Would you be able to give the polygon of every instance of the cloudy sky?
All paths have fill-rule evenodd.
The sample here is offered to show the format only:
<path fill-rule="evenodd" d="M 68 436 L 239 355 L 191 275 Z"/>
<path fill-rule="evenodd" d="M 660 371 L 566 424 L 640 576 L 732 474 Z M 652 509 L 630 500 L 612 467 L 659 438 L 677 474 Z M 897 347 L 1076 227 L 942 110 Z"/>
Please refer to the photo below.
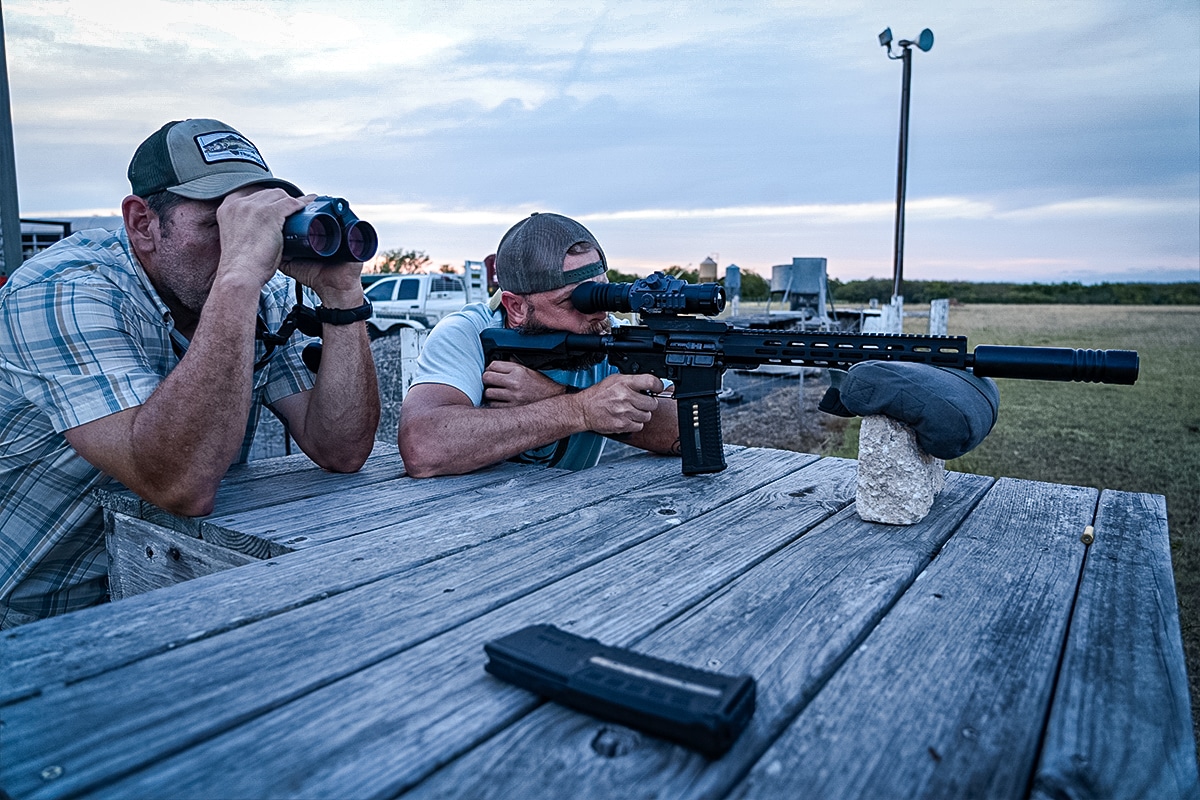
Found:
<path fill-rule="evenodd" d="M 891 26 L 898 41 L 931 27 L 936 45 L 913 58 L 905 264 L 906 278 L 1038 281 L 1200 280 L 1200 9 L 1193 0 L 1075 0 L 985 3 L 932 1 L 658 2 L 335 0 L 2 0 L 22 217 L 114 215 L 129 187 L 124 172 L 135 145 L 169 119 L 215 116 L 258 143 L 274 172 L 316 193 L 340 195 L 380 230 L 382 248 L 423 249 L 436 265 L 490 254 L 506 228 L 532 210 L 557 211 L 583 220 L 602 242 L 613 266 L 636 273 L 713 258 L 761 272 L 797 256 L 825 256 L 832 277 L 891 277 L 901 69 L 878 44 L 879 31 Z"/>

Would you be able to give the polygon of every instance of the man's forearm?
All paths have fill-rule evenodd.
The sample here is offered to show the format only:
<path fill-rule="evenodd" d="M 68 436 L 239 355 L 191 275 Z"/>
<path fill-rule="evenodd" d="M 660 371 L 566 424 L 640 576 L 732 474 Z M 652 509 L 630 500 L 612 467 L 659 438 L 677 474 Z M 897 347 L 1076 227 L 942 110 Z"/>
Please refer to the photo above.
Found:
<path fill-rule="evenodd" d="M 218 484 L 236 457 L 244 437 L 251 396 L 255 310 L 258 292 L 251 287 L 216 281 L 186 354 L 143 405 L 67 432 L 68 440 L 84 457 L 151 502 L 178 513 L 193 515 L 209 514 Z"/>
<path fill-rule="evenodd" d="M 469 404 L 439 405 L 410 412 L 406 409 L 401 416 L 399 442 L 407 473 L 416 477 L 466 473 L 501 461 L 528 450 L 542 446 L 587 429 L 570 396 L 562 395 L 526 405 L 499 408 L 475 407 Z"/>
<path fill-rule="evenodd" d="M 380 403 L 376 373 L 364 323 L 341 326 L 325 325 L 322 333 L 323 345 L 321 365 L 314 388 L 308 395 L 307 406 L 300 421 L 288 419 L 297 442 L 316 463 L 329 470 L 347 472 L 359 469 L 371 452 L 380 415 Z"/>

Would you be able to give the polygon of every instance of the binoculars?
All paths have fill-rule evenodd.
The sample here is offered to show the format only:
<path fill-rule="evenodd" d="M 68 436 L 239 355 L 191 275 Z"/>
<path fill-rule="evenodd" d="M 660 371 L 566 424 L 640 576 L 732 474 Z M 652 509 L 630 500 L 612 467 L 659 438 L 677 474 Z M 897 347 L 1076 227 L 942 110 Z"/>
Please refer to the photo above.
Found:
<path fill-rule="evenodd" d="M 283 258 L 311 259 L 335 262 L 353 261 L 364 262 L 376 255 L 378 240 L 374 227 L 357 217 L 350 209 L 345 199 L 319 195 L 301 211 L 286 217 L 283 228 Z"/>

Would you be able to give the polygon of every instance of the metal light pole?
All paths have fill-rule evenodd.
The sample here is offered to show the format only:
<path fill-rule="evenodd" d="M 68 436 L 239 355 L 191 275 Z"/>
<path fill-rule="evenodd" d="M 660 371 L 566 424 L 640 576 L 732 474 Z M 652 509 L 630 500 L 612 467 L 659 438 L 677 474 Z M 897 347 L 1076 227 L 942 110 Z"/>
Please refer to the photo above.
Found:
<path fill-rule="evenodd" d="M 902 60 L 903 68 L 899 144 L 896 199 L 896 214 L 894 244 L 894 273 L 893 302 L 902 296 L 904 231 L 904 208 L 906 189 L 907 149 L 911 71 L 911 46 L 915 44 L 922 51 L 928 52 L 933 45 L 934 39 L 932 31 L 927 28 L 922 31 L 916 41 L 900 40 L 897 44 L 901 49 L 900 55 L 894 55 L 891 48 L 892 38 L 891 29 L 887 28 L 879 36 L 880 45 L 887 47 L 889 60 Z"/>
<path fill-rule="evenodd" d="M 22 263 L 22 248 L 17 195 L 17 186 L 11 112 L 5 50 L 4 45 L 3 14 L 0 8 L 0 249 L 3 257 L 0 261 L 0 284 L 4 283 L 7 276 Z"/>

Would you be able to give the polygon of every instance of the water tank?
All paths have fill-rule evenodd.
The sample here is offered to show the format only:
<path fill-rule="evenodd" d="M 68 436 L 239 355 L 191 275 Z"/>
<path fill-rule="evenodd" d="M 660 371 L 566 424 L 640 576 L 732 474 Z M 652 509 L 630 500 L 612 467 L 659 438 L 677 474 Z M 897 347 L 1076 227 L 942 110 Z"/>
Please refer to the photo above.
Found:
<path fill-rule="evenodd" d="M 808 309 L 823 318 L 825 314 L 826 300 L 826 258 L 810 258 L 794 257 L 791 264 L 773 266 L 770 287 L 772 295 L 781 294 L 792 310 Z"/>
<path fill-rule="evenodd" d="M 706 257 L 699 265 L 699 270 L 698 279 L 700 283 L 713 282 L 717 281 L 717 262 L 710 257 Z"/>
<path fill-rule="evenodd" d="M 731 299 L 740 296 L 741 282 L 741 275 L 740 268 L 736 265 L 729 265 L 725 271 L 725 288 L 727 297 Z"/>

